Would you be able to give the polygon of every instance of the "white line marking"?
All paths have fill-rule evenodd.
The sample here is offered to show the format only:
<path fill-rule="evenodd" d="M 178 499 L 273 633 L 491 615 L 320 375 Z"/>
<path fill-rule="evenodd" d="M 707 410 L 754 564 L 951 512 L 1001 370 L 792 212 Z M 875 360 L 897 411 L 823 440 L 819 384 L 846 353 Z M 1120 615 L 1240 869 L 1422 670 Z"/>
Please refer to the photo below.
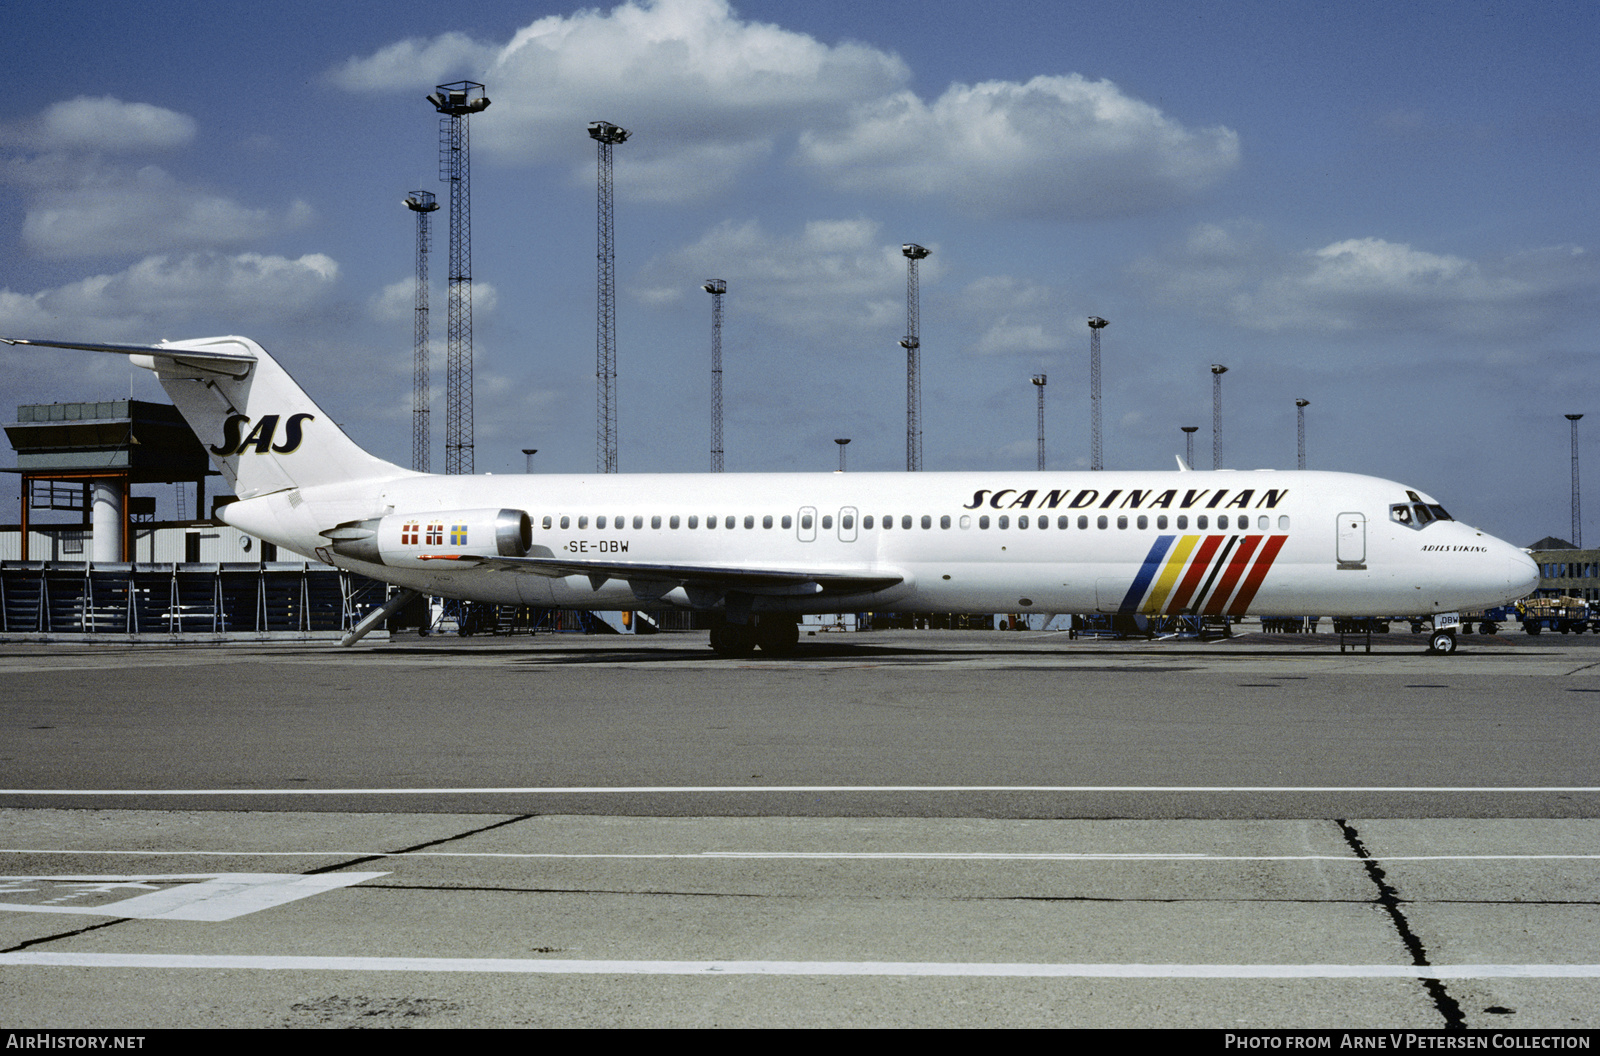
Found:
<path fill-rule="evenodd" d="M 80 850 L 68 848 L 0 848 L 0 854 L 68 855 L 72 856 L 233 857 L 305 857 L 400 858 L 415 857 L 584 860 L 597 859 L 682 860 L 773 860 L 796 859 L 837 860 L 998 861 L 1054 861 L 1059 862 L 1146 861 L 1215 862 L 1314 861 L 1355 862 L 1366 860 L 1350 855 L 1222 855 L 1198 853 L 1136 852 L 818 852 L 716 851 L 686 852 L 587 852 L 583 853 L 345 850 Z M 1600 853 L 1549 854 L 1371 855 L 1373 861 L 1481 861 L 1600 860 Z"/>
<path fill-rule="evenodd" d="M 1095 964 L 855 961 L 767 961 L 567 960 L 466 958 L 61 953 L 25 952 L 0 954 L 0 966 L 165 969 L 522 973 L 539 974 L 896 976 L 1107 978 L 1404 978 L 1463 979 L 1506 978 L 1600 978 L 1600 964 L 1477 964 L 1426 966 L 1326 964 Z"/>
<path fill-rule="evenodd" d="M 682 793 L 705 794 L 797 793 L 960 793 L 983 792 L 1034 793 L 1368 793 L 1551 793 L 1584 794 L 1600 793 L 1600 786 L 1127 786 L 966 786 L 946 785 L 920 786 L 790 786 L 605 786 L 425 788 L 133 789 L 0 789 L 0 796 L 328 796 L 544 794 L 641 794 Z"/>
<path fill-rule="evenodd" d="M 328 873 L 314 876 L 270 873 L 219 873 L 128 876 L 0 876 L 0 881 L 12 882 L 103 883 L 123 884 L 156 881 L 173 882 L 174 886 L 139 896 L 92 906 L 72 906 L 53 904 L 0 903 L 0 911 L 91 915 L 123 918 L 220 922 L 382 876 L 386 872 Z M 191 880 L 204 881 L 200 883 L 182 883 Z"/>

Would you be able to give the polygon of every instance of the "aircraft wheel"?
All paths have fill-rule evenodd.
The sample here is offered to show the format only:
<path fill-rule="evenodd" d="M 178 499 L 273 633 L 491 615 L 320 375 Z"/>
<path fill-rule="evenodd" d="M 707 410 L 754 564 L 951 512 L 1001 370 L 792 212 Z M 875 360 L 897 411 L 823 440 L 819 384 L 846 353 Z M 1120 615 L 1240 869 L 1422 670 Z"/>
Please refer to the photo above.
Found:
<path fill-rule="evenodd" d="M 799 638 L 799 625 L 796 621 L 780 617 L 762 616 L 756 630 L 756 643 L 763 653 L 775 656 L 790 655 L 797 649 Z"/>
<path fill-rule="evenodd" d="M 712 625 L 711 638 L 711 647 L 722 657 L 740 657 L 747 656 L 754 650 L 756 643 L 756 635 L 755 628 L 749 625 L 738 625 L 719 620 Z"/>
<path fill-rule="evenodd" d="M 1455 635 L 1447 631 L 1440 631 L 1434 633 L 1430 638 L 1429 652 L 1442 655 L 1450 655 L 1456 651 L 1457 644 Z"/>

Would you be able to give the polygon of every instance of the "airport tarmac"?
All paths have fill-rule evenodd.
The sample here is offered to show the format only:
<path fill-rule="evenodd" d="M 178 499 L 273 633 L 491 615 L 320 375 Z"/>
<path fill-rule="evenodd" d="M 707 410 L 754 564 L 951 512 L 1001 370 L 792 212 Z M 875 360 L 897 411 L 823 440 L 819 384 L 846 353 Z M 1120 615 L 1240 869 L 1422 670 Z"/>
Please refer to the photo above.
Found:
<path fill-rule="evenodd" d="M 1557 1029 L 1600 1027 L 1600 723 L 1600 638 L 1468 635 L 1454 657 L 1427 656 L 1417 635 L 1374 636 L 1373 652 L 1341 652 L 1334 636 L 1243 636 L 1215 642 L 1107 642 L 1025 632 L 884 632 L 813 639 L 793 660 L 719 659 L 699 636 L 398 639 L 346 650 L 330 646 L 0 643 L 0 1023 L 13 1027 L 314 1026 L 1088 1026 Z"/>

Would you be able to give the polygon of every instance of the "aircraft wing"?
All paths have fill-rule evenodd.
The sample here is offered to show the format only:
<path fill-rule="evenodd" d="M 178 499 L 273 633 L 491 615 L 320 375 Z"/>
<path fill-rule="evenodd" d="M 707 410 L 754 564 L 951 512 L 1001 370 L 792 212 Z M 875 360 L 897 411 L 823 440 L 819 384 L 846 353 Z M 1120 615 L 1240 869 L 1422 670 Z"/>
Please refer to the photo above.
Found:
<path fill-rule="evenodd" d="M 658 597 L 676 587 L 721 593 L 732 590 L 750 594 L 778 595 L 875 592 L 904 582 L 904 576 L 893 573 L 742 568 L 619 561 L 578 560 L 553 557 L 485 557 L 466 555 L 423 555 L 422 560 L 456 561 L 481 567 L 557 578 L 578 575 L 587 576 L 596 590 L 611 578 L 628 581 L 637 595 Z"/>
<path fill-rule="evenodd" d="M 0 343 L 17 346 L 63 348 L 135 356 L 142 356 L 170 362 L 192 370 L 235 377 L 246 376 L 256 361 L 256 357 L 248 352 L 226 352 L 216 348 L 192 349 L 164 345 L 150 346 L 58 341 L 0 337 Z"/>

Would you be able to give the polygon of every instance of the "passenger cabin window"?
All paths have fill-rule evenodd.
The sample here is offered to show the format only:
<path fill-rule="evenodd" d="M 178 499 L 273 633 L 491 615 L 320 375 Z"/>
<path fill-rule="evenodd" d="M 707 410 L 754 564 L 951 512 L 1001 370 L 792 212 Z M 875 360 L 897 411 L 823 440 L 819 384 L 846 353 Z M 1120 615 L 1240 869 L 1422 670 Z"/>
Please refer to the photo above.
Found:
<path fill-rule="evenodd" d="M 832 515 L 823 515 L 821 519 L 821 528 L 825 530 L 831 529 L 833 520 Z"/>
<path fill-rule="evenodd" d="M 874 527 L 874 519 L 873 515 L 865 515 L 863 518 L 863 528 L 869 530 Z"/>

